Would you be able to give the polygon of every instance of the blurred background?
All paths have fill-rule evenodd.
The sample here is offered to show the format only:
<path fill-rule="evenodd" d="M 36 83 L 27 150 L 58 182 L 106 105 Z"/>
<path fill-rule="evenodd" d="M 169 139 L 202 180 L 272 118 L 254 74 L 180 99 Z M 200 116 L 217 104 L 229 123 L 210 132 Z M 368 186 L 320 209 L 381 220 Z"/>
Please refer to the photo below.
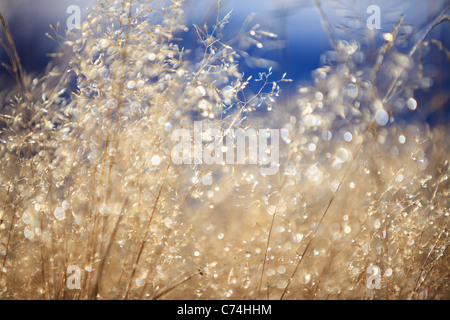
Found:
<path fill-rule="evenodd" d="M 250 30 L 255 24 L 259 24 L 261 29 L 277 34 L 271 45 L 260 48 L 254 47 L 249 48 L 250 55 L 261 58 L 260 62 L 250 63 L 241 63 L 241 70 L 247 75 L 256 75 L 263 70 L 267 70 L 270 64 L 274 70 L 274 79 L 281 77 L 287 71 L 287 77 L 295 81 L 285 84 L 281 89 L 291 93 L 302 84 L 307 84 L 312 81 L 311 72 L 320 66 L 321 55 L 331 48 L 327 31 L 314 0 L 222 0 L 220 4 L 221 17 L 233 10 L 230 21 L 225 30 L 224 35 L 234 35 L 240 31 L 247 18 L 253 17 L 246 30 Z M 30 73 L 41 73 L 50 59 L 47 54 L 57 50 L 57 43 L 46 37 L 45 33 L 51 31 L 49 25 L 60 22 L 62 31 L 66 26 L 66 21 L 70 14 L 66 13 L 68 6 L 76 4 L 82 9 L 82 22 L 86 17 L 86 10 L 94 0 L 0 0 L 0 9 L 8 22 L 15 41 L 24 69 Z M 371 15 L 366 12 L 368 6 L 375 4 L 381 8 L 381 30 L 376 32 L 374 38 L 378 45 L 383 41 L 381 33 L 390 32 L 403 13 L 405 17 L 404 24 L 412 27 L 412 36 L 427 25 L 446 6 L 450 4 L 449 0 L 410 0 L 406 1 L 390 0 L 321 0 L 322 7 L 329 20 L 336 38 L 349 40 L 353 37 L 358 39 L 358 32 L 366 30 L 366 19 Z M 444 97 L 445 105 L 438 113 L 431 112 L 426 120 L 430 123 L 449 123 L 449 109 L 450 83 L 449 61 L 445 59 L 445 54 L 434 45 L 423 63 L 436 64 L 437 68 L 443 68 L 428 92 L 419 93 L 418 99 L 429 100 L 437 94 Z M 215 22 L 218 4 L 217 0 L 187 0 L 185 7 L 186 25 L 191 27 L 193 23 L 203 25 L 205 21 L 211 27 Z M 431 32 L 431 37 L 440 41 L 450 51 L 450 23 L 442 23 Z M 183 35 L 182 46 L 193 51 L 199 46 L 198 37 L 192 27 L 189 32 Z M 5 53 L 1 49 L 0 58 L 1 62 L 8 62 Z M 1 68 L 0 77 L 6 78 L 6 70 Z M 404 49 L 408 50 L 408 42 Z"/>

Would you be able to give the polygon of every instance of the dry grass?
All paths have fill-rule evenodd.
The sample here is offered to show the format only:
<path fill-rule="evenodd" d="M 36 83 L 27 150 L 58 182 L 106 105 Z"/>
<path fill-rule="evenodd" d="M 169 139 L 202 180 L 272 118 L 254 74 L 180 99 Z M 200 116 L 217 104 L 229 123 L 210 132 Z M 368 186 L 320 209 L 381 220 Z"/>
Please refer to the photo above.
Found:
<path fill-rule="evenodd" d="M 240 46 L 256 46 L 275 35 L 257 28 L 244 27 L 239 35 L 226 42 L 220 35 L 230 16 L 219 13 L 214 28 L 194 26 L 203 47 L 202 55 L 189 62 L 177 39 L 185 30 L 181 3 L 171 2 L 162 7 L 158 1 L 97 1 L 82 29 L 59 36 L 56 26 L 54 38 L 61 43 L 61 52 L 42 76 L 33 79 L 24 72 L 5 19 L 0 15 L 4 36 L 1 43 L 8 55 L 16 85 L 2 93 L 0 148 L 0 299 L 230 299 L 449 299 L 449 180 L 448 127 L 431 128 L 424 123 L 396 121 L 401 115 L 420 111 L 413 93 L 429 84 L 417 55 L 431 45 L 426 41 L 430 29 L 449 18 L 444 12 L 429 24 L 406 55 L 395 48 L 402 24 L 402 17 L 392 31 L 393 41 L 385 43 L 376 54 L 364 53 L 361 43 L 333 40 L 334 50 L 324 66 L 315 72 L 313 87 L 303 87 L 281 107 L 277 102 L 284 79 L 273 81 L 271 71 L 261 75 L 259 92 L 252 94 L 247 87 L 249 79 L 239 72 Z M 180 128 L 193 129 L 193 121 L 202 119 L 223 130 L 242 128 L 281 128 L 279 174 L 262 176 L 257 165 L 174 165 L 171 160 L 171 129 Z M 70 290 L 66 285 L 68 265 L 81 267 L 81 290 Z M 368 289 L 369 266 L 376 265 L 381 271 L 381 289 Z M 333 32 L 319 1 L 315 1 L 329 31 Z M 78 87 L 73 90 L 67 85 L 72 76 Z"/>

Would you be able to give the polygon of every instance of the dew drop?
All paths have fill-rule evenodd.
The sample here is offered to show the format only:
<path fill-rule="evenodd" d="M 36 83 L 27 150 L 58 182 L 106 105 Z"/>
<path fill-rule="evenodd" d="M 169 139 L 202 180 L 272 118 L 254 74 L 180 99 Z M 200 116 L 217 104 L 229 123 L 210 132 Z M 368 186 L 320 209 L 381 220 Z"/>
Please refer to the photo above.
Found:
<path fill-rule="evenodd" d="M 160 164 L 161 160 L 161 159 L 158 155 L 155 155 L 151 158 L 151 162 L 153 166 L 158 166 Z"/>
<path fill-rule="evenodd" d="M 347 161 L 348 157 L 348 151 L 344 148 L 339 148 L 336 153 L 336 160 L 337 158 L 338 162 L 343 163 Z"/>
<path fill-rule="evenodd" d="M 348 142 L 351 142 L 353 138 L 353 136 L 350 132 L 346 132 L 344 135 L 344 140 Z"/>
<path fill-rule="evenodd" d="M 30 240 L 34 238 L 34 233 L 33 229 L 28 226 L 24 229 L 24 236 L 28 239 Z"/>
<path fill-rule="evenodd" d="M 209 110 L 211 109 L 211 105 L 207 100 L 203 99 L 199 102 L 198 107 L 202 110 Z"/>
<path fill-rule="evenodd" d="M 274 215 L 276 212 L 276 206 L 274 205 L 270 205 L 267 210 L 267 213 L 270 215 Z"/>
<path fill-rule="evenodd" d="M 54 212 L 54 215 L 57 220 L 64 220 L 65 218 L 65 213 L 64 209 L 63 209 L 59 207 L 57 207 Z"/>
<path fill-rule="evenodd" d="M 108 154 L 111 156 L 115 156 L 117 154 L 117 150 L 114 148 L 109 148 L 108 150 Z"/>
<path fill-rule="evenodd" d="M 383 35 L 382 35 L 384 40 L 386 40 L 388 42 L 392 42 L 393 40 L 393 35 L 390 33 L 383 33 Z"/>
<path fill-rule="evenodd" d="M 375 116 L 375 120 L 377 124 L 381 126 L 385 126 L 388 122 L 389 120 L 389 116 L 387 112 L 383 109 L 380 109 L 376 111 Z"/>
<path fill-rule="evenodd" d="M 145 285 L 145 279 L 141 278 L 137 278 L 135 281 L 136 285 L 139 287 L 141 287 Z"/>
<path fill-rule="evenodd" d="M 329 229 L 330 233 L 334 236 L 338 235 L 340 230 L 340 225 L 337 223 L 332 223 L 334 224 L 330 225 Z"/>
<path fill-rule="evenodd" d="M 323 92 L 318 91 L 320 92 L 316 92 L 315 97 L 318 101 L 322 101 L 324 97 L 325 96 L 321 93 Z"/>
<path fill-rule="evenodd" d="M 70 206 L 68 201 L 66 200 L 65 199 L 62 203 L 62 207 L 64 210 L 68 210 Z"/>
<path fill-rule="evenodd" d="M 134 81 L 129 81 L 127 85 L 128 89 L 132 90 L 133 89 L 135 88 L 136 84 Z"/>
<path fill-rule="evenodd" d="M 417 107 L 417 101 L 413 98 L 409 98 L 407 101 L 407 107 L 411 110 L 415 110 Z"/>
<path fill-rule="evenodd" d="M 204 97 L 206 95 L 206 91 L 204 87 L 202 86 L 198 86 L 195 91 L 196 91 L 196 94 L 201 97 Z"/>
<path fill-rule="evenodd" d="M 311 278 L 311 275 L 310 274 L 306 274 L 304 278 L 304 284 L 310 283 L 309 282 Z"/>
<path fill-rule="evenodd" d="M 31 216 L 27 211 L 25 212 L 24 212 L 22 216 L 22 220 L 25 224 L 29 224 L 31 220 Z"/>
<path fill-rule="evenodd" d="M 286 268 L 284 266 L 280 266 L 279 268 L 278 266 L 277 272 L 280 274 L 284 274 L 286 272 Z"/>
<path fill-rule="evenodd" d="M 323 132 L 322 136 L 323 140 L 328 141 L 330 141 L 332 137 L 332 135 L 331 131 L 327 130 L 328 131 Z"/>

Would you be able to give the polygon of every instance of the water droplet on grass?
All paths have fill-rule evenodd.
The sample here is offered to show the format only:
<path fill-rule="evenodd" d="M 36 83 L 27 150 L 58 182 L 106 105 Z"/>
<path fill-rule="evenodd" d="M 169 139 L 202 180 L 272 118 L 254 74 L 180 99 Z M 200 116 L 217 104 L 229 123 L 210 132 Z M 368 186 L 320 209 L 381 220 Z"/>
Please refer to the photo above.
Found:
<path fill-rule="evenodd" d="M 34 238 L 34 233 L 33 229 L 28 226 L 24 229 L 24 236 L 28 239 L 30 240 Z"/>
<path fill-rule="evenodd" d="M 161 159 L 158 155 L 154 155 L 151 160 L 152 165 L 154 166 L 158 166 L 160 164 L 161 160 Z"/>
<path fill-rule="evenodd" d="M 54 212 L 54 215 L 57 220 L 64 220 L 65 218 L 65 213 L 64 209 L 63 209 L 59 207 L 57 207 Z"/>
<path fill-rule="evenodd" d="M 413 98 L 409 98 L 407 101 L 407 107 L 411 110 L 415 110 L 417 107 L 417 103 L 415 99 Z"/>
<path fill-rule="evenodd" d="M 387 112 L 383 109 L 380 109 L 376 111 L 375 116 L 375 120 L 377 124 L 381 126 L 385 126 L 388 122 L 389 120 L 389 116 Z"/>

